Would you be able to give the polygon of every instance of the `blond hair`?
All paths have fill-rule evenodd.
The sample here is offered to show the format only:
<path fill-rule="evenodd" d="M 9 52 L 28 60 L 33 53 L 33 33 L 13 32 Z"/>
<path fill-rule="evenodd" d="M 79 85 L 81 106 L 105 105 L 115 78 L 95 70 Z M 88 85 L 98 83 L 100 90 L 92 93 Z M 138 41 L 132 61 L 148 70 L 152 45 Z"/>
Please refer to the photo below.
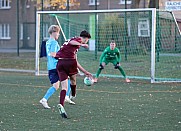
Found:
<path fill-rule="evenodd" d="M 48 30 L 48 33 L 51 34 L 54 32 L 59 32 L 60 31 L 60 27 L 57 25 L 51 25 Z"/>

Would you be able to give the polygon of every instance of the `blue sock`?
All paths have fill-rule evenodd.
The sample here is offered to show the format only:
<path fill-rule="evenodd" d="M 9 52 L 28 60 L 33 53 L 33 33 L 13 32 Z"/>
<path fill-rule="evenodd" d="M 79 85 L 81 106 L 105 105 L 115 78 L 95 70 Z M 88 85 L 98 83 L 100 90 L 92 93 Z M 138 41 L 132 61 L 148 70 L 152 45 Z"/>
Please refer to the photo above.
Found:
<path fill-rule="evenodd" d="M 70 79 L 68 79 L 68 89 L 66 93 L 66 96 L 69 96 L 71 90 L 70 85 Z"/>
<path fill-rule="evenodd" d="M 53 86 L 49 88 L 46 93 L 44 97 L 42 98 L 45 98 L 47 101 L 50 97 L 50 95 L 51 97 L 56 90 Z"/>

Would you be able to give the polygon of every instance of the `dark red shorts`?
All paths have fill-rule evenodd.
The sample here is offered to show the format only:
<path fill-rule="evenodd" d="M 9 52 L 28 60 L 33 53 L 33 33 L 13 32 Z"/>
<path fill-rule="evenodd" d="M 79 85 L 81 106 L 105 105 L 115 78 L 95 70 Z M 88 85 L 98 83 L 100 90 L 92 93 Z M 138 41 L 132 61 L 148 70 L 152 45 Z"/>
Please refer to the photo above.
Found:
<path fill-rule="evenodd" d="M 76 59 L 59 59 L 57 65 L 57 70 L 59 77 L 60 81 L 63 81 L 67 79 L 69 77 L 67 76 L 71 76 L 74 75 L 78 73 L 77 67 L 77 63 Z"/>

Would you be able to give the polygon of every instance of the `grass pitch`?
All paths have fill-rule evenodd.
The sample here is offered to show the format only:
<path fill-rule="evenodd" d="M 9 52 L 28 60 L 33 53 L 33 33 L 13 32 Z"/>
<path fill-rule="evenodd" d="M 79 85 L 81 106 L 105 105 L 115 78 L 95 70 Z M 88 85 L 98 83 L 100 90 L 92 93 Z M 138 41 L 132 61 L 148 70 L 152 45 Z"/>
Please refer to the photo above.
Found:
<path fill-rule="evenodd" d="M 34 74 L 0 72 L 0 131 L 9 131 L 13 130 L 22 131 L 54 131 L 58 130 L 65 131 L 122 131 L 130 130 L 137 131 L 143 130 L 158 131 L 177 131 L 181 130 L 181 83 L 163 84 L 152 84 L 148 81 L 139 81 L 133 79 L 131 83 L 126 83 L 122 78 L 100 78 L 99 82 L 90 87 L 83 85 L 83 77 L 78 76 L 77 81 L 78 85 L 77 90 L 76 105 L 70 105 L 66 102 L 65 106 L 69 119 L 64 119 L 60 116 L 56 106 L 59 101 L 59 94 L 60 88 L 49 100 L 49 105 L 53 108 L 49 109 L 45 109 L 38 103 L 50 85 L 47 76 L 34 76 Z"/>

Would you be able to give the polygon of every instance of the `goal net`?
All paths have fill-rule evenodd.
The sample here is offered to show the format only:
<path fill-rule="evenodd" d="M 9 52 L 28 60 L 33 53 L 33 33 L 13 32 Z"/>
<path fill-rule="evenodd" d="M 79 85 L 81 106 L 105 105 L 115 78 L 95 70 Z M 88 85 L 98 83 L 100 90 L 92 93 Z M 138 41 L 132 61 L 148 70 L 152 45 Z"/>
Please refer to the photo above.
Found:
<path fill-rule="evenodd" d="M 61 29 L 60 36 L 58 40 L 60 46 L 68 39 L 75 36 L 79 36 L 79 35 L 82 30 L 86 30 L 90 33 L 92 37 L 89 41 L 89 49 L 80 48 L 78 55 L 78 60 L 81 65 L 87 70 L 93 74 L 96 74 L 96 72 L 99 67 L 99 58 L 104 49 L 108 46 L 112 39 L 114 39 L 116 43 L 116 47 L 120 50 L 121 54 L 121 65 L 125 72 L 128 78 L 133 79 L 142 79 L 151 80 L 152 83 L 157 82 L 181 82 L 181 64 L 180 66 L 181 58 L 181 36 L 180 31 L 177 24 L 174 16 L 171 12 L 163 11 L 156 11 L 156 9 L 148 8 L 150 9 L 138 9 L 116 10 L 92 10 L 70 11 L 38 11 L 36 15 L 36 75 L 40 75 L 45 74 L 47 69 L 46 64 L 46 58 L 40 58 L 40 49 L 42 41 L 46 41 L 49 37 L 48 30 L 49 26 L 53 24 L 59 25 Z M 123 77 L 118 70 L 114 69 L 113 64 L 108 64 L 102 72 L 101 71 L 100 77 Z"/>

